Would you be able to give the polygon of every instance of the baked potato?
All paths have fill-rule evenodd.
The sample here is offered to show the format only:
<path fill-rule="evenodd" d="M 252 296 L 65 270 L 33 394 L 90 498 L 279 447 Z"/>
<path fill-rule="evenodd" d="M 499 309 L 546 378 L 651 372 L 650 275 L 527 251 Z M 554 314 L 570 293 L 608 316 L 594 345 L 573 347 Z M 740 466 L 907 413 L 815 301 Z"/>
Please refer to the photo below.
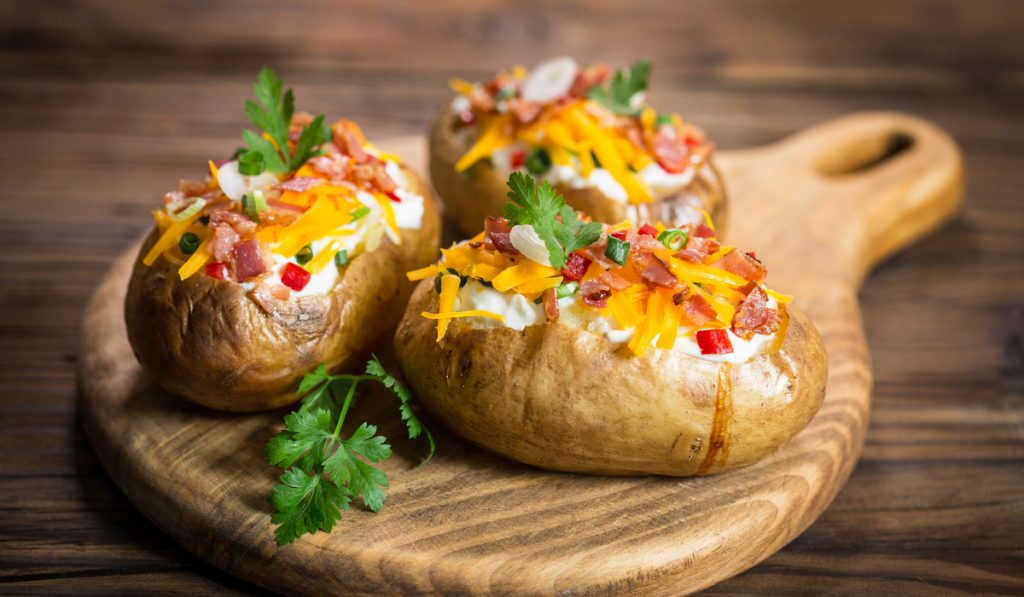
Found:
<path fill-rule="evenodd" d="M 615 75 L 615 80 L 607 90 L 604 85 L 612 74 L 604 64 L 581 69 L 572 58 L 558 58 L 545 63 L 528 73 L 519 67 L 480 85 L 454 79 L 455 98 L 441 109 L 432 125 L 429 142 L 429 165 L 432 182 L 453 221 L 466 236 L 474 234 L 484 217 L 498 213 L 505 200 L 507 174 L 524 170 L 550 181 L 572 207 L 601 222 L 618 222 L 628 219 L 638 223 L 659 221 L 672 225 L 700 222 L 703 209 L 721 226 L 728 218 L 725 187 L 712 158 L 712 147 L 701 130 L 673 114 L 657 114 L 643 99 L 651 66 L 645 61 Z"/>
<path fill-rule="evenodd" d="M 257 139 L 236 159 L 211 168 L 211 176 L 205 181 L 181 181 L 176 191 L 166 194 L 164 208 L 153 213 L 158 224 L 145 241 L 134 265 L 125 302 L 125 322 L 131 346 L 144 369 L 168 392 L 200 404 L 232 412 L 275 408 L 298 399 L 297 389 L 302 376 L 322 363 L 336 371 L 363 357 L 373 340 L 396 323 L 413 287 L 401 273 L 430 263 L 436 257 L 440 227 L 436 204 L 426 185 L 395 156 L 381 152 L 367 142 L 356 124 L 342 120 L 329 127 L 305 114 L 281 112 L 274 132 L 288 136 L 262 147 Z M 276 80 L 260 73 L 272 92 Z M 273 114 L 277 107 L 267 106 L 266 113 Z M 270 153 L 261 156 L 253 145 Z"/>
<path fill-rule="evenodd" d="M 552 470 L 613 475 L 706 475 L 748 465 L 778 450 L 811 420 L 824 396 L 827 364 L 824 346 L 811 321 L 783 295 L 765 287 L 766 267 L 752 254 L 721 245 L 708 224 L 677 227 L 585 224 L 564 208 L 548 184 L 531 188 L 513 175 L 512 206 L 504 208 L 507 219 L 488 219 L 484 232 L 447 250 L 439 264 L 411 272 L 408 277 L 421 280 L 397 329 L 394 349 L 405 378 L 420 402 L 452 430 L 471 441 L 514 460 Z"/>

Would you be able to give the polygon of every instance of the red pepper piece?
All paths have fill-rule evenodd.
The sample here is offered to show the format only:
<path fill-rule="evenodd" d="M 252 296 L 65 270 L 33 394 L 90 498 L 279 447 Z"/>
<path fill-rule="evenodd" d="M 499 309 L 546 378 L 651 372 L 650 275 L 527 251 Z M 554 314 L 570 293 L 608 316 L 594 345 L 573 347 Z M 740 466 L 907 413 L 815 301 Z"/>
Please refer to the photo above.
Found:
<path fill-rule="evenodd" d="M 612 232 L 611 235 L 612 236 L 620 240 L 625 241 L 627 236 L 627 230 L 619 230 L 621 231 Z"/>
<path fill-rule="evenodd" d="M 517 169 L 522 167 L 525 162 L 525 152 L 521 150 L 517 150 L 512 153 L 510 157 L 510 164 L 512 169 Z"/>
<path fill-rule="evenodd" d="M 577 253 L 573 253 L 568 257 L 565 267 L 561 270 L 561 274 L 566 281 L 580 281 L 591 264 L 591 260 Z"/>
<path fill-rule="evenodd" d="M 649 224 L 650 223 L 646 223 L 638 229 L 638 234 L 645 235 L 656 238 L 658 234 L 657 229 Z"/>
<path fill-rule="evenodd" d="M 293 263 L 287 263 L 281 275 L 281 280 L 284 285 L 297 292 L 302 290 L 308 283 L 311 277 L 310 272 Z"/>
<path fill-rule="evenodd" d="M 393 191 L 389 191 L 384 194 L 392 201 L 397 203 L 401 203 L 401 198 Z"/>
<path fill-rule="evenodd" d="M 696 340 L 701 350 L 701 354 L 708 355 L 728 354 L 733 352 L 733 348 L 726 329 L 709 329 L 707 330 L 701 330 L 696 333 Z"/>
<path fill-rule="evenodd" d="M 701 223 L 696 226 L 692 235 L 696 237 L 707 238 L 715 238 L 716 235 L 714 230 L 710 227 L 705 224 Z"/>
<path fill-rule="evenodd" d="M 205 272 L 208 276 L 218 280 L 224 280 L 227 276 L 227 269 L 225 264 L 219 262 L 207 263 L 205 267 Z"/>

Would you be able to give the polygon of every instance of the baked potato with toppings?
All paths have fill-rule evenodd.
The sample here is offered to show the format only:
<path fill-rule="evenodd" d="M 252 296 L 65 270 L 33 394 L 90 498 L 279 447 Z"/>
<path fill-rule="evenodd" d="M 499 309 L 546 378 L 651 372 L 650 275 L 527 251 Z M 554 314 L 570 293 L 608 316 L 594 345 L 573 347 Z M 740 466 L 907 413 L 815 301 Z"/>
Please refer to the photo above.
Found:
<path fill-rule="evenodd" d="M 570 205 L 600 222 L 662 222 L 672 224 L 698 223 L 704 209 L 721 229 L 729 217 L 725 186 L 714 163 L 711 146 L 700 129 L 672 114 L 657 115 L 652 108 L 631 98 L 642 98 L 650 66 L 642 62 L 616 76 L 635 82 L 630 98 L 601 101 L 612 93 L 601 87 L 611 74 L 604 64 L 581 69 L 571 58 L 561 58 L 544 63 L 529 73 L 517 68 L 482 84 L 453 80 L 456 96 L 439 111 L 432 124 L 429 140 L 429 166 L 432 183 L 446 207 L 447 215 L 465 235 L 474 234 L 484 217 L 498 213 L 506 198 L 505 180 L 511 171 L 527 171 L 550 181 Z"/>
<path fill-rule="evenodd" d="M 544 255 L 528 234 L 515 234 L 519 226 L 531 226 L 544 239 L 543 217 L 531 221 L 504 221 L 507 231 L 489 220 L 488 231 L 451 248 L 437 265 L 410 273 L 410 279 L 421 279 L 395 335 L 395 351 L 405 378 L 420 402 L 447 426 L 468 440 L 517 461 L 552 470 L 613 475 L 707 475 L 748 465 L 778 450 L 809 422 L 824 398 L 827 364 L 824 346 L 811 321 L 787 297 L 764 286 L 766 269 L 754 256 L 722 245 L 698 226 L 636 228 L 627 224 L 603 227 L 598 234 Z"/>
<path fill-rule="evenodd" d="M 436 204 L 426 185 L 396 157 L 384 153 L 367 143 L 356 125 L 344 120 L 326 128 L 319 118 L 288 114 L 293 139 L 314 138 L 302 157 L 302 142 L 279 140 L 288 151 L 256 147 L 272 152 L 261 156 L 255 149 L 215 168 L 207 181 L 185 181 L 165 197 L 165 209 L 154 212 L 158 227 L 146 238 L 133 268 L 125 303 L 125 319 L 130 344 L 143 367 L 167 392 L 209 407 L 232 411 L 249 411 L 276 408 L 298 399 L 297 389 L 302 376 L 323 362 L 334 371 L 362 359 L 373 341 L 397 322 L 412 289 L 402 272 L 430 263 L 436 257 L 440 226 Z M 278 173 L 267 167 L 280 160 Z"/>

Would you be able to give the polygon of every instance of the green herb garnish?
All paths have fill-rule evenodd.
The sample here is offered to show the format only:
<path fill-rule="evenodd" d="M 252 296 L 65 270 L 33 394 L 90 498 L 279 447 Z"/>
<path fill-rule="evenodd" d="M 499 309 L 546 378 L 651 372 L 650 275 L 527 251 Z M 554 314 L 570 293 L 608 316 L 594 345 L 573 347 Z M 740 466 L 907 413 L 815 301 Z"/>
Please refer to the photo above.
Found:
<path fill-rule="evenodd" d="M 630 103 L 634 95 L 647 89 L 651 68 L 650 60 L 641 60 L 636 62 L 627 70 L 621 69 L 617 70 L 607 89 L 599 86 L 592 87 L 587 94 L 589 98 L 603 105 L 614 113 L 622 115 L 635 115 L 640 112 L 639 108 L 634 108 Z"/>
<path fill-rule="evenodd" d="M 579 219 L 575 210 L 565 204 L 562 198 L 546 180 L 540 185 L 532 178 L 523 172 L 512 172 L 507 182 L 510 189 L 508 196 L 511 201 L 504 205 L 503 213 L 511 225 L 530 224 L 548 248 L 551 265 L 557 270 L 563 269 L 569 254 L 596 241 L 600 236 L 602 226 L 598 223 L 586 223 Z"/>
<path fill-rule="evenodd" d="M 659 129 L 663 126 L 670 125 L 673 123 L 673 114 L 658 114 L 655 121 L 655 129 Z"/>
<path fill-rule="evenodd" d="M 241 163 L 251 164 L 247 168 L 255 169 L 254 164 L 259 163 L 269 171 L 281 173 L 297 170 L 310 158 L 320 154 L 319 147 L 331 139 L 331 129 L 324 124 L 324 115 L 319 115 L 303 128 L 293 151 L 289 144 L 289 129 L 294 111 L 294 95 L 290 88 L 282 94 L 283 83 L 270 68 L 263 68 L 258 75 L 254 90 L 260 105 L 250 99 L 245 102 L 245 110 L 251 121 L 268 135 L 272 141 L 256 132 L 246 129 L 241 132 L 247 147 L 239 156 L 241 172 Z M 259 159 L 251 154 L 259 154 Z"/>
<path fill-rule="evenodd" d="M 630 249 L 630 243 L 619 239 L 608 234 L 605 256 L 619 265 L 625 265 Z"/>
<path fill-rule="evenodd" d="M 351 212 L 352 221 L 356 221 L 364 217 L 370 213 L 370 209 L 365 206 L 356 209 Z"/>
<path fill-rule="evenodd" d="M 390 457 L 392 452 L 386 438 L 377 434 L 376 427 L 364 422 L 347 438 L 342 437 L 341 432 L 347 414 L 354 400 L 357 386 L 364 381 L 377 381 L 397 397 L 399 410 L 410 438 L 425 436 L 430 447 L 424 463 L 433 455 L 436 447 L 433 437 L 411 410 L 412 395 L 403 383 L 388 373 L 375 356 L 367 363 L 365 375 L 330 375 L 324 365 L 304 376 L 298 391 L 305 395 L 300 409 L 284 417 L 286 428 L 268 443 L 265 454 L 269 463 L 286 469 L 268 497 L 274 511 L 272 521 L 278 525 L 276 533 L 279 546 L 290 543 L 303 534 L 331 530 L 353 500 L 359 499 L 374 513 L 383 507 L 388 479 L 383 471 L 374 466 Z"/>

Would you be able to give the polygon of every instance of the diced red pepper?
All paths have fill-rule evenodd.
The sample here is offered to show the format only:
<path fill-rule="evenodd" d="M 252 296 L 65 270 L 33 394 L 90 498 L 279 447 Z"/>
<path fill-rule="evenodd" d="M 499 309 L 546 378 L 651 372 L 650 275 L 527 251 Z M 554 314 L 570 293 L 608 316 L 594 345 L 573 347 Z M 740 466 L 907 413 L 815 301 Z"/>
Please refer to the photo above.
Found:
<path fill-rule="evenodd" d="M 751 257 L 755 258 L 753 259 L 758 259 L 755 252 L 753 251 L 748 251 L 747 254 L 748 255 Z"/>
<path fill-rule="evenodd" d="M 657 237 L 658 233 L 656 228 L 648 223 L 646 223 L 638 229 L 638 234 L 642 235 L 646 235 L 652 237 Z"/>
<path fill-rule="evenodd" d="M 692 134 L 688 134 L 684 140 L 685 145 L 691 148 L 696 147 L 702 144 L 702 140 Z"/>
<path fill-rule="evenodd" d="M 696 339 L 702 354 L 707 355 L 729 354 L 733 352 L 733 348 L 726 329 L 709 329 L 707 330 L 701 330 L 696 333 Z"/>
<path fill-rule="evenodd" d="M 611 236 L 623 241 L 625 241 L 627 236 L 627 230 L 621 230 L 619 231 L 613 232 L 612 231 Z"/>
<path fill-rule="evenodd" d="M 561 270 L 561 274 L 566 281 L 580 281 L 591 264 L 591 260 L 577 253 L 573 253 L 568 258 L 565 267 Z"/>
<path fill-rule="evenodd" d="M 510 157 L 510 165 L 512 169 L 516 169 L 520 168 L 524 165 L 526 156 L 524 151 L 518 150 L 512 153 Z"/>
<path fill-rule="evenodd" d="M 311 277 L 310 272 L 295 264 L 289 262 L 284 268 L 281 274 L 281 280 L 284 285 L 297 292 L 306 287 Z"/>
<path fill-rule="evenodd" d="M 227 276 L 227 268 L 224 263 L 216 262 L 206 264 L 205 268 L 205 272 L 208 276 L 218 280 L 224 280 Z"/>
<path fill-rule="evenodd" d="M 397 203 L 401 203 L 401 198 L 393 191 L 387 191 L 389 192 L 385 192 L 385 195 L 389 197 L 390 200 Z"/>

